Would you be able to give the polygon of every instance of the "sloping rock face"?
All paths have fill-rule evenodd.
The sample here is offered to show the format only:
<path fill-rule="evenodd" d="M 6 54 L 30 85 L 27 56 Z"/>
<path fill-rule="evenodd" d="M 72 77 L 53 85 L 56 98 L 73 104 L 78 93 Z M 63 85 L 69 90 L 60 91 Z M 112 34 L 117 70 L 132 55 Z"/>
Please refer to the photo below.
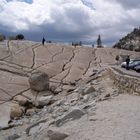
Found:
<path fill-rule="evenodd" d="M 121 54 L 130 54 L 133 58 L 140 56 L 140 52 L 135 52 L 110 48 L 88 48 L 77 46 L 68 46 L 61 44 L 47 44 L 43 46 L 39 43 L 28 41 L 14 41 L 0 43 L 0 130 L 7 129 L 4 131 L 0 131 L 0 139 L 4 139 L 8 136 L 19 135 L 23 140 L 30 139 L 37 140 L 41 138 L 40 134 L 46 134 L 48 127 L 58 128 L 55 124 L 58 124 L 59 128 L 67 126 L 75 128 L 78 121 L 78 124 L 84 124 L 84 122 L 80 121 L 83 117 L 88 118 L 92 117 L 90 120 L 96 120 L 94 116 L 96 108 L 96 102 L 104 101 L 119 95 L 118 90 L 113 88 L 113 82 L 106 73 L 108 66 L 116 63 L 116 55 Z M 62 130 L 60 133 L 64 134 L 63 136 L 73 135 L 70 132 L 65 134 Z M 37 71 L 41 71 L 41 73 L 33 75 L 31 74 Z M 59 131 L 52 128 L 54 135 Z M 34 82 L 39 84 L 32 86 Z M 13 104 L 17 106 L 13 109 Z M 75 125 L 70 125 L 75 121 Z M 82 139 L 80 136 L 76 139 Z M 79 108 L 73 110 L 71 108 Z M 31 81 L 29 82 L 29 76 Z"/>
<path fill-rule="evenodd" d="M 126 36 L 119 40 L 120 41 L 116 43 L 116 44 L 112 47 L 121 49 L 132 50 L 139 51 L 140 53 L 140 28 L 135 28 L 132 32 L 126 35 Z"/>

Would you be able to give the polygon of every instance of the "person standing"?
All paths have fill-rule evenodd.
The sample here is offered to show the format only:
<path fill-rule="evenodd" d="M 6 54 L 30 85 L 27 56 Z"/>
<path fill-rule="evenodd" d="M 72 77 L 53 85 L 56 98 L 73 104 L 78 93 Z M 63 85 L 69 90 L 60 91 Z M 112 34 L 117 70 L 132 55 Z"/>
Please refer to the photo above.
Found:
<path fill-rule="evenodd" d="M 42 40 L 42 44 L 44 47 L 45 40 L 44 36 Z"/>
<path fill-rule="evenodd" d="M 130 57 L 128 56 L 127 55 L 126 62 L 126 69 L 129 70 Z"/>

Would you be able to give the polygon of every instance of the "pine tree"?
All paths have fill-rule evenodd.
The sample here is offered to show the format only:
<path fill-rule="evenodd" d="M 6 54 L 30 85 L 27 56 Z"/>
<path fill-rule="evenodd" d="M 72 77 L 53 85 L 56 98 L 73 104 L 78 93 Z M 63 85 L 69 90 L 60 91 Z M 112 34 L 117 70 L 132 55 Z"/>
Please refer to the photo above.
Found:
<path fill-rule="evenodd" d="M 97 41 L 97 47 L 102 47 L 102 45 L 101 36 L 99 34 Z"/>

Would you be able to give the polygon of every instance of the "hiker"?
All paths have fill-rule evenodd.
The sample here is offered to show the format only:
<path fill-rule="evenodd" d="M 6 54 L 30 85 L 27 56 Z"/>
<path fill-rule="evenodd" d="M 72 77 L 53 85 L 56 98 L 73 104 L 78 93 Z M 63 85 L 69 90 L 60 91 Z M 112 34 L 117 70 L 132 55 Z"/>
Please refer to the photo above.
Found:
<path fill-rule="evenodd" d="M 129 64 L 130 60 L 129 55 L 126 59 L 126 69 L 129 70 Z"/>
<path fill-rule="evenodd" d="M 42 44 L 44 47 L 45 40 L 44 36 L 42 40 Z"/>

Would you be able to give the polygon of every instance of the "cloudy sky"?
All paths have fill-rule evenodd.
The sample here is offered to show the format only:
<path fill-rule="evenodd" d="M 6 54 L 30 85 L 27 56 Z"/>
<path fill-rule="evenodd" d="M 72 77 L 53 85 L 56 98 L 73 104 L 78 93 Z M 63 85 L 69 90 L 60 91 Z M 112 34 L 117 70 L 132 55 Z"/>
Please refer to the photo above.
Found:
<path fill-rule="evenodd" d="M 44 35 L 47 40 L 64 41 L 91 41 L 95 44 L 98 34 L 101 34 L 102 39 L 104 44 L 111 44 L 115 42 L 120 38 L 125 35 L 129 32 L 133 30 L 134 27 L 140 27 L 140 4 L 139 0 L 0 0 L 0 33 L 8 35 L 16 34 L 20 33 L 24 34 L 25 38 L 39 41 Z"/>

